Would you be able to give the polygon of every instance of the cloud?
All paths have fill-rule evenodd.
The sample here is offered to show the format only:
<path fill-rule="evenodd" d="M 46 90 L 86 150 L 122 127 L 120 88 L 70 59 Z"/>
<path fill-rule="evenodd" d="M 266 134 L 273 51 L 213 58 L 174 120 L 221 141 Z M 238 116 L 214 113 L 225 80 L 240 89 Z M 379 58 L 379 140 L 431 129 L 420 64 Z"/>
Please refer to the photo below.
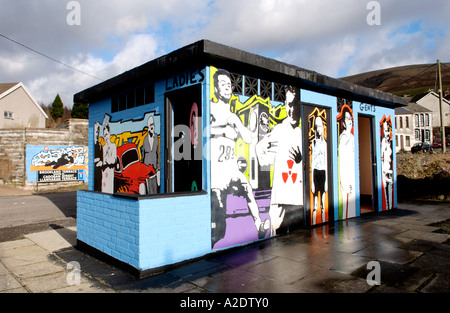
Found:
<path fill-rule="evenodd" d="M 420 0 L 401 1 L 379 0 L 381 11 L 381 26 L 371 26 L 366 23 L 368 1 L 340 0 L 317 1 L 297 0 L 193 0 L 189 1 L 179 0 L 152 1 L 148 0 L 80 0 L 81 26 L 68 26 L 66 19 L 69 12 L 66 7 L 69 1 L 43 0 L 38 1 L 20 0 L 0 0 L 0 33 L 88 74 L 83 74 L 43 57 L 0 37 L 0 70 L 2 82 L 23 81 L 35 99 L 47 104 L 52 102 L 58 92 L 66 106 L 71 106 L 73 94 L 101 82 L 91 76 L 107 79 L 187 44 L 202 39 L 208 39 L 251 52 L 273 58 L 331 76 L 338 77 L 387 67 L 410 64 L 435 62 L 439 58 L 443 61 L 448 61 L 450 21 L 446 15 L 450 10 L 450 3 L 446 0 L 435 0 L 432 5 Z"/>

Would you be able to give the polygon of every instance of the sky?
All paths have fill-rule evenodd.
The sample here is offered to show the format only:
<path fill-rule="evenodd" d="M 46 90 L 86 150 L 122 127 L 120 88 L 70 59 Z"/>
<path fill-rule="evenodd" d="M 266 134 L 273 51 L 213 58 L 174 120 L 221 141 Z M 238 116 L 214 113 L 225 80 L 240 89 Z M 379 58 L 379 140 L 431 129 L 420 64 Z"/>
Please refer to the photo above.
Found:
<path fill-rule="evenodd" d="M 66 107 L 72 107 L 74 94 L 133 68 L 198 40 L 205 39 L 291 64 L 336 78 L 397 66 L 450 61 L 450 0 L 425 1 L 421 0 L 240 0 L 66 0 L 0 0 L 0 83 L 13 82 L 22 82 L 35 100 L 41 104 L 50 105 L 59 93 Z"/>

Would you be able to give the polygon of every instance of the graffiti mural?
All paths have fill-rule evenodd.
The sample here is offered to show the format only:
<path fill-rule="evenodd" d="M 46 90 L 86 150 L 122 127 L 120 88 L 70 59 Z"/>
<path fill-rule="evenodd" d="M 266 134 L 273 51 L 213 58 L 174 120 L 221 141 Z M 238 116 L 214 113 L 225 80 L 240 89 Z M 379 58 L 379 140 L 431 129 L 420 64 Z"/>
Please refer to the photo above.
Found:
<path fill-rule="evenodd" d="M 307 134 L 308 150 L 308 167 L 309 193 L 311 225 L 323 223 L 328 221 L 328 214 L 329 194 L 328 190 L 329 184 L 329 174 L 328 154 L 329 147 L 328 138 L 328 131 L 327 110 L 316 107 L 308 107 L 306 111 L 308 118 L 308 130 Z"/>
<path fill-rule="evenodd" d="M 212 248 L 216 249 L 252 241 L 274 235 L 281 229 L 291 224 L 298 223 L 304 217 L 303 202 L 302 142 L 301 128 L 300 99 L 298 88 L 286 88 L 286 101 L 282 103 L 271 102 L 270 97 L 262 97 L 256 94 L 241 95 L 233 93 L 232 75 L 225 70 L 212 68 L 211 95 L 211 168 L 212 214 Z"/>
<path fill-rule="evenodd" d="M 42 182 L 57 181 L 84 180 L 87 178 L 88 158 L 88 148 L 81 146 L 27 146 L 27 181 L 31 182 L 34 181 Z"/>
<path fill-rule="evenodd" d="M 392 129 L 392 123 L 391 116 L 387 117 L 384 115 L 380 122 L 381 151 L 382 173 L 382 210 L 389 210 L 393 208 L 394 202 L 393 161 Z"/>
<path fill-rule="evenodd" d="M 152 112 L 144 114 L 144 119 L 125 121 L 120 120 L 115 122 L 111 121 L 111 117 L 106 113 L 102 122 L 96 122 L 94 126 L 94 190 L 99 192 L 110 193 L 154 194 L 160 192 L 160 116 Z"/>
<path fill-rule="evenodd" d="M 30 167 L 31 171 L 48 170 L 49 168 L 62 170 L 67 169 L 85 169 L 87 164 L 87 157 L 88 151 L 87 147 L 74 146 L 62 147 L 54 147 L 44 146 L 39 153 L 35 154 L 32 158 Z"/>
<path fill-rule="evenodd" d="M 355 143 L 354 138 L 353 115 L 352 104 L 346 101 L 338 102 L 338 114 L 337 118 L 338 132 L 338 166 L 339 188 L 339 218 L 344 219 L 354 217 L 356 216 L 355 203 Z"/>

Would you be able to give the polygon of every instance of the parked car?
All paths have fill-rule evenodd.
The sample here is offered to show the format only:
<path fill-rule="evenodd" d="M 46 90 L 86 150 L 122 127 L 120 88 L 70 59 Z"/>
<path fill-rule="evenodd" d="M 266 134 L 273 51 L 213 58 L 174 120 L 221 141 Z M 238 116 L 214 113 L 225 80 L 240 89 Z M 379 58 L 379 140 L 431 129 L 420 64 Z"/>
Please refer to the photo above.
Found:
<path fill-rule="evenodd" d="M 412 154 L 413 153 L 424 152 L 428 152 L 433 150 L 433 146 L 428 143 L 424 142 L 420 143 L 416 143 L 411 149 Z"/>
<path fill-rule="evenodd" d="M 442 146 L 442 141 L 441 139 L 437 139 L 433 142 L 432 147 L 435 148 L 441 148 Z"/>
<path fill-rule="evenodd" d="M 441 139 L 437 139 L 433 142 L 432 147 L 435 148 L 442 148 L 442 141 Z M 447 138 L 446 141 L 446 145 L 447 147 L 450 146 L 450 138 Z"/>
<path fill-rule="evenodd" d="M 155 168 L 151 165 L 146 165 L 140 162 L 137 147 L 134 143 L 127 143 L 117 148 L 117 155 L 114 182 L 116 192 L 132 193 L 137 194 L 145 194 L 146 186 L 146 180 L 151 176 L 155 175 Z"/>

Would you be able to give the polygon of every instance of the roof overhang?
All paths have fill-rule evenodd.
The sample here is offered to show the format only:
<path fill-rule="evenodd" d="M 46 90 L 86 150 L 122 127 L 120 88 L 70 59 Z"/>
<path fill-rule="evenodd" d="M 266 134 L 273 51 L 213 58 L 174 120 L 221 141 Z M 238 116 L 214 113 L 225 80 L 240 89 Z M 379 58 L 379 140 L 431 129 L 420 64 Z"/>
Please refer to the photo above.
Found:
<path fill-rule="evenodd" d="M 74 95 L 74 102 L 84 102 L 91 103 L 109 97 L 113 94 L 129 89 L 147 82 L 158 80 L 197 66 L 211 65 L 239 73 L 288 85 L 293 85 L 302 88 L 334 96 L 391 108 L 399 107 L 408 105 L 408 101 L 403 98 L 384 92 L 357 85 L 272 59 L 206 40 L 202 40 L 172 52 L 166 55 L 144 64 Z"/>

